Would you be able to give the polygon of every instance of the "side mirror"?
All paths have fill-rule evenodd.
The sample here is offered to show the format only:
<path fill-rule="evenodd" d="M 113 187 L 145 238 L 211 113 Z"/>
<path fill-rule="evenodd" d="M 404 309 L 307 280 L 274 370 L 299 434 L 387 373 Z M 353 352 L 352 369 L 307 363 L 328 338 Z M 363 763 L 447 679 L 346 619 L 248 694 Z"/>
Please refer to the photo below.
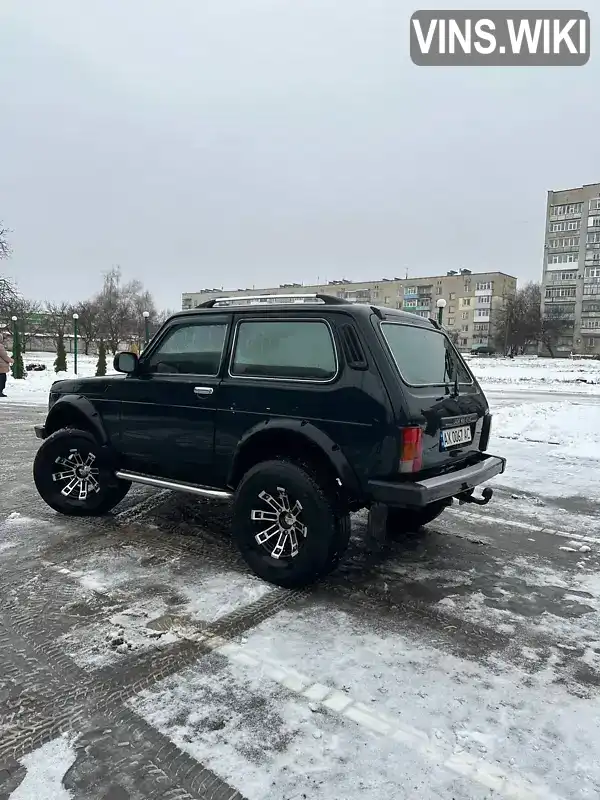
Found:
<path fill-rule="evenodd" d="M 120 352 L 115 355 L 113 363 L 114 369 L 118 372 L 128 374 L 132 374 L 137 371 L 139 362 L 138 357 L 135 353 L 129 352 Z"/>

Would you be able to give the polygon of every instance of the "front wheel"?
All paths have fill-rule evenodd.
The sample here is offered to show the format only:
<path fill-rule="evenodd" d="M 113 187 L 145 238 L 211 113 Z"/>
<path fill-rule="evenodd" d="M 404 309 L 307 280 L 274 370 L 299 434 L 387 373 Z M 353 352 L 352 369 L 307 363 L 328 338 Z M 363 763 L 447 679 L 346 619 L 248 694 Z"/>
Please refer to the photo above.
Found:
<path fill-rule="evenodd" d="M 295 588 L 309 585 L 335 567 L 347 547 L 350 533 L 349 515 L 340 509 L 333 491 L 327 490 L 307 468 L 285 460 L 272 460 L 256 464 L 243 478 L 237 490 L 233 510 L 232 534 L 244 559 L 257 575 L 270 582 L 286 588 Z"/>
<path fill-rule="evenodd" d="M 63 429 L 56 432 L 43 442 L 38 451 L 33 466 L 34 482 L 42 499 L 57 512 L 73 516 L 98 516 L 106 513 L 116 506 L 125 497 L 131 486 L 129 482 L 115 479 L 113 466 L 106 451 L 89 432 L 75 429 Z"/>
<path fill-rule="evenodd" d="M 445 508 L 449 505 L 451 501 L 446 500 L 436 502 L 419 509 L 402 508 L 388 507 L 387 524 L 387 534 L 391 537 L 404 535 L 415 532 L 441 515 Z"/>

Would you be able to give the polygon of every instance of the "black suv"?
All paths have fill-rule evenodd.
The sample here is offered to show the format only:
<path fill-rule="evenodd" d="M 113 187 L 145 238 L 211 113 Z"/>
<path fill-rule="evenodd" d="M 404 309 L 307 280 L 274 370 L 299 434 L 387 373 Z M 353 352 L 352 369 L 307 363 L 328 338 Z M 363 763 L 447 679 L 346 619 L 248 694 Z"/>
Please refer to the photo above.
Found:
<path fill-rule="evenodd" d="M 351 302 L 324 295 L 295 295 L 287 302 L 271 297 L 213 299 L 166 322 L 141 355 L 121 351 L 114 359 L 117 376 L 63 380 L 52 384 L 46 423 L 35 430 L 43 441 L 34 463 L 34 481 L 44 501 L 62 514 L 99 516 L 120 503 L 133 482 L 233 503 L 232 532 L 247 563 L 260 577 L 286 587 L 306 585 L 333 568 L 345 551 L 350 537 L 350 512 L 367 507 L 381 532 L 412 531 L 433 520 L 455 499 L 483 504 L 491 498 L 491 488 L 475 499 L 474 487 L 504 471 L 505 459 L 486 454 L 492 421 L 485 395 L 438 322 L 401 311 Z"/>

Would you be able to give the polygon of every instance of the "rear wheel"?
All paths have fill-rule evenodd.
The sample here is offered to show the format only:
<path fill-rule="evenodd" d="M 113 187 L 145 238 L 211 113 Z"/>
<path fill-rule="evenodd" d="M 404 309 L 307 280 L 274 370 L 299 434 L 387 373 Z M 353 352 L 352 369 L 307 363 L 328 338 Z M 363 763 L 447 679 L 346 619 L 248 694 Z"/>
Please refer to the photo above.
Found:
<path fill-rule="evenodd" d="M 33 469 L 34 481 L 40 495 L 49 506 L 59 513 L 75 516 L 94 516 L 106 513 L 116 506 L 125 497 L 131 486 L 130 482 L 117 480 L 114 475 L 114 467 L 106 449 L 99 444 L 90 432 L 74 429 L 63 429 L 54 433 L 41 444 L 35 459 Z"/>
<path fill-rule="evenodd" d="M 391 537 L 404 535 L 416 532 L 421 528 L 431 522 L 439 516 L 450 503 L 446 500 L 430 504 L 421 509 L 399 508 L 392 507 L 388 508 L 387 525 L 387 534 Z"/>
<path fill-rule="evenodd" d="M 309 585 L 335 567 L 346 550 L 350 534 L 350 516 L 341 510 L 334 493 L 323 486 L 309 468 L 285 460 L 270 460 L 253 466 L 244 477 L 237 490 L 234 505 L 232 533 L 243 557 L 254 572 L 265 580 L 287 588 Z"/>

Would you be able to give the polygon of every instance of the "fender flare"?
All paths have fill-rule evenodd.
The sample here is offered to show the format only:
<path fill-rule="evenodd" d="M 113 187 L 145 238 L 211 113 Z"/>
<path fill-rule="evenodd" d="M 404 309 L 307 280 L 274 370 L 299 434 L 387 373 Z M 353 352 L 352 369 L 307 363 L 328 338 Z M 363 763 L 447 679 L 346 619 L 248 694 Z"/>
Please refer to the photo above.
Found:
<path fill-rule="evenodd" d="M 67 420 L 72 419 L 74 425 L 79 420 L 83 419 L 87 424 L 86 426 L 103 446 L 108 445 L 109 441 L 99 413 L 89 399 L 81 395 L 63 395 L 53 404 L 47 416 L 45 426 L 46 431 L 52 432 L 65 426 L 62 423 L 53 427 L 53 422 L 63 417 Z"/>
<path fill-rule="evenodd" d="M 325 458 L 330 464 L 347 493 L 356 498 L 360 498 L 364 495 L 357 475 L 339 446 L 323 431 L 315 425 L 305 420 L 282 419 L 264 420 L 251 428 L 243 435 L 238 444 L 227 480 L 228 485 L 233 486 L 243 452 L 250 444 L 255 445 L 264 437 L 271 437 L 279 431 L 283 433 L 290 433 L 304 438 L 319 449 Z"/>

